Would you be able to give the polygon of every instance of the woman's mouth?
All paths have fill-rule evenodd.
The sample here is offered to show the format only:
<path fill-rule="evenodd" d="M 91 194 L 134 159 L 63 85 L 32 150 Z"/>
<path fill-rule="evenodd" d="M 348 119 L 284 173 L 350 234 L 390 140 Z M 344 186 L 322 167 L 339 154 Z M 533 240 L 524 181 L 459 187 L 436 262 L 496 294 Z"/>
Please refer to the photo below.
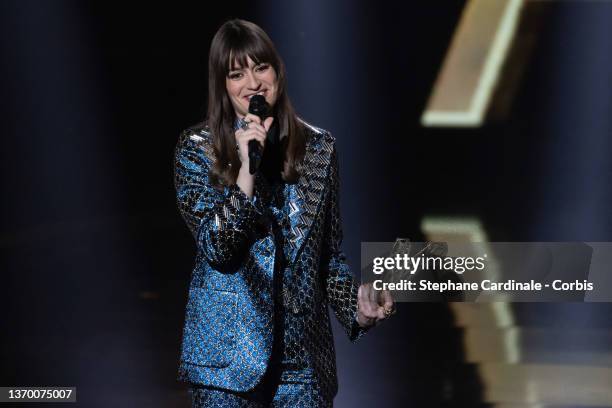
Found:
<path fill-rule="evenodd" d="M 250 101 L 251 97 L 255 95 L 263 95 L 265 98 L 267 90 L 264 90 L 253 94 L 248 95 L 244 97 L 245 100 Z"/>

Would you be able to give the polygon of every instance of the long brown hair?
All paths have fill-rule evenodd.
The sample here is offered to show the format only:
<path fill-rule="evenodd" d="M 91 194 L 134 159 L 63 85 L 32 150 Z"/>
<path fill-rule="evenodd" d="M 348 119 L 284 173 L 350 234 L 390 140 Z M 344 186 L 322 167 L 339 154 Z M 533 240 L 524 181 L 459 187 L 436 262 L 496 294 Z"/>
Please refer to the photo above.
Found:
<path fill-rule="evenodd" d="M 284 64 L 268 35 L 256 24 L 241 19 L 233 19 L 223 24 L 216 33 L 211 43 L 208 68 L 209 69 L 208 84 L 209 89 L 207 122 L 213 137 L 214 164 L 210 171 L 209 180 L 216 186 L 235 184 L 241 163 L 235 148 L 235 140 L 233 127 L 236 116 L 226 89 L 226 79 L 231 67 L 235 64 L 244 67 L 248 66 L 247 56 L 257 64 L 270 63 L 277 75 L 277 99 L 273 110 L 273 114 L 280 127 L 280 134 L 283 139 L 284 167 L 282 173 L 283 180 L 293 183 L 299 178 L 298 166 L 304 155 L 306 142 L 304 128 L 298 120 L 287 94 L 286 75 Z"/>

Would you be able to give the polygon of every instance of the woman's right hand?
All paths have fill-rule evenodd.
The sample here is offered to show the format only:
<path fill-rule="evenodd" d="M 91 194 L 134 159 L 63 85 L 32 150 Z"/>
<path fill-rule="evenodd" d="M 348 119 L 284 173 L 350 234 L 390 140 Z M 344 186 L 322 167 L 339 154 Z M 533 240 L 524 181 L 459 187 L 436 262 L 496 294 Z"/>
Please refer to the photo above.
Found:
<path fill-rule="evenodd" d="M 258 116 L 249 113 L 244 118 L 245 121 L 249 122 L 248 127 L 243 129 L 238 129 L 235 133 L 235 137 L 237 145 L 239 158 L 241 162 L 241 171 L 249 168 L 248 145 L 250 140 L 257 140 L 260 144 L 263 152 L 264 146 L 265 148 L 266 135 L 273 121 L 274 117 L 268 117 L 262 122 Z"/>
<path fill-rule="evenodd" d="M 262 147 L 262 151 L 265 146 L 266 134 L 272 123 L 274 117 L 268 117 L 261 124 L 261 120 L 258 116 L 251 114 L 247 114 L 244 119 L 249 122 L 248 128 L 244 129 L 240 129 L 235 132 L 235 136 L 238 150 L 238 153 L 241 164 L 236 182 L 239 188 L 251 199 L 254 191 L 254 184 L 255 174 L 250 174 L 249 169 L 248 144 L 250 140 L 257 140 Z"/>

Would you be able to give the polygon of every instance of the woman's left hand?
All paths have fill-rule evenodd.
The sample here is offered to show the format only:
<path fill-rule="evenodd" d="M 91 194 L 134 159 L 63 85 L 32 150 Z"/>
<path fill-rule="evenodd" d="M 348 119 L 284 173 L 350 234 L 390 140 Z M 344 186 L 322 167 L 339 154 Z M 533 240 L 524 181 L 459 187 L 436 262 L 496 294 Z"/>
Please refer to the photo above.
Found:
<path fill-rule="evenodd" d="M 358 292 L 358 308 L 357 321 L 360 327 L 365 328 L 372 326 L 385 319 L 395 313 L 395 307 L 393 299 L 389 291 L 386 290 L 378 291 L 374 289 L 371 283 L 367 283 L 360 286 Z"/>

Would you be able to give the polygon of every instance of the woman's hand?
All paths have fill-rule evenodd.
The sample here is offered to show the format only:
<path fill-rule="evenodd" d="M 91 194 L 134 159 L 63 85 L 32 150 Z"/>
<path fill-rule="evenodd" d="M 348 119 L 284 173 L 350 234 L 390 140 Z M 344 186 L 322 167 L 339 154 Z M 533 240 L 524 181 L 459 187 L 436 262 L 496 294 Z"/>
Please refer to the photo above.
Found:
<path fill-rule="evenodd" d="M 235 137 L 238 150 L 239 158 L 242 164 L 241 166 L 241 170 L 245 168 L 248 169 L 249 165 L 248 148 L 248 142 L 251 140 L 257 140 L 263 149 L 265 147 L 266 135 L 271 125 L 274 118 L 270 117 L 266 118 L 262 123 L 261 119 L 257 116 L 249 113 L 244 117 L 244 121 L 249 123 L 247 128 L 243 129 L 238 129 L 235 133 Z"/>
<path fill-rule="evenodd" d="M 241 164 L 236 182 L 239 188 L 251 199 L 253 195 L 255 174 L 250 174 L 249 169 L 248 144 L 250 140 L 257 140 L 262 147 L 262 151 L 265 146 L 266 136 L 274 118 L 270 117 L 266 118 L 262 123 L 261 119 L 257 116 L 252 114 L 247 114 L 243 119 L 249 123 L 248 128 L 244 129 L 239 129 L 235 132 L 235 136 L 238 153 Z"/>
<path fill-rule="evenodd" d="M 358 308 L 357 321 L 360 327 L 365 328 L 372 326 L 385 319 L 395 313 L 395 308 L 393 298 L 388 290 L 378 291 L 374 289 L 371 283 L 367 283 L 360 286 L 358 292 Z"/>

